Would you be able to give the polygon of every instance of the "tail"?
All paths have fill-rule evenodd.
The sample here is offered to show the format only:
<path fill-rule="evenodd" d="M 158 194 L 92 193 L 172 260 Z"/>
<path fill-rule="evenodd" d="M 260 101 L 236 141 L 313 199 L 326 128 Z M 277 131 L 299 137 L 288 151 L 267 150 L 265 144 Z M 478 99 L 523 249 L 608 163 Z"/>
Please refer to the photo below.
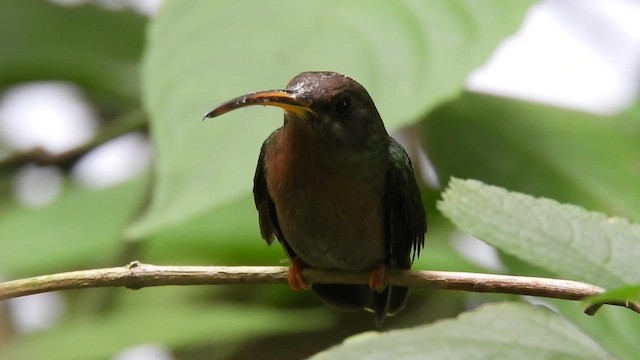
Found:
<path fill-rule="evenodd" d="M 373 311 L 375 315 L 376 326 L 381 327 L 388 316 L 392 316 L 396 314 L 404 308 L 409 292 L 409 288 L 403 287 L 389 286 L 381 293 L 374 293 L 374 301 L 372 305 L 369 309 Z"/>
<path fill-rule="evenodd" d="M 404 307 L 410 288 L 402 287 L 387 287 L 382 293 L 378 293 L 371 290 L 368 285 L 350 285 L 328 284 L 313 284 L 312 289 L 321 300 L 334 309 L 342 311 L 356 311 L 367 310 L 374 313 L 376 325 L 381 328 L 387 316 L 393 316 Z"/>

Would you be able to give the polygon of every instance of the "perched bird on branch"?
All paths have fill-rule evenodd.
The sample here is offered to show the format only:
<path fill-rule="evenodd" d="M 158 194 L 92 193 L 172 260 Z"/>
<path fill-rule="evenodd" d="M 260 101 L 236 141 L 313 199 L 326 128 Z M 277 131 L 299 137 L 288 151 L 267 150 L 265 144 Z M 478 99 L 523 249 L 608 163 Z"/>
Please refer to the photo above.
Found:
<path fill-rule="evenodd" d="M 413 259 L 424 245 L 426 218 L 411 161 L 402 146 L 388 134 L 373 101 L 364 87 L 347 76 L 332 72 L 304 72 L 293 78 L 285 89 L 261 91 L 237 97 L 214 108 L 204 117 L 215 117 L 239 108 L 255 105 L 277 106 L 284 109 L 284 124 L 270 135 L 262 146 L 254 179 L 254 194 L 262 237 L 271 245 L 275 235 L 291 260 L 288 279 L 292 289 L 311 289 L 327 304 L 341 311 L 368 310 L 375 313 L 376 322 L 380 327 L 387 316 L 394 315 L 404 307 L 409 288 L 386 285 L 384 279 L 385 269 L 409 269 Z M 304 267 L 343 271 L 372 271 L 367 285 L 308 284 L 301 274 Z"/>

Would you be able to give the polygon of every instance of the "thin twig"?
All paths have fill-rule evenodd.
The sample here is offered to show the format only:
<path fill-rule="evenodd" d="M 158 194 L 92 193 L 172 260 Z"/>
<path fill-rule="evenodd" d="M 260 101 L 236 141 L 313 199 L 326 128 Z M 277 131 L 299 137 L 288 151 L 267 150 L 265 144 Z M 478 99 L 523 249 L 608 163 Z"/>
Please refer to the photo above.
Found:
<path fill-rule="evenodd" d="M 140 108 L 121 115 L 112 120 L 104 126 L 96 136 L 85 143 L 61 153 L 54 154 L 48 153 L 44 148 L 35 148 L 28 151 L 12 154 L 4 158 L 0 158 L 0 171 L 8 171 L 16 168 L 26 163 L 32 162 L 41 165 L 50 165 L 55 164 L 64 167 L 73 163 L 89 151 L 115 138 L 133 131 L 146 129 L 147 125 L 147 119 L 144 113 Z"/>
<path fill-rule="evenodd" d="M 179 285 L 265 284 L 286 283 L 288 268 L 279 266 L 158 266 L 135 261 L 122 267 L 78 271 L 40 276 L 0 283 L 0 300 L 60 290 L 101 287 L 124 287 L 132 289 L 154 286 Z M 571 300 L 579 300 L 605 292 L 603 288 L 581 282 L 557 279 L 460 272 L 387 270 L 385 281 L 388 285 L 469 291 L 478 292 L 515 294 Z M 310 283 L 355 284 L 367 284 L 370 274 L 323 271 L 312 269 L 305 269 L 302 276 Z M 613 301 L 606 304 L 622 306 L 640 314 L 640 305 L 631 302 Z M 596 307 L 592 305 L 587 308 L 592 310 Z"/>

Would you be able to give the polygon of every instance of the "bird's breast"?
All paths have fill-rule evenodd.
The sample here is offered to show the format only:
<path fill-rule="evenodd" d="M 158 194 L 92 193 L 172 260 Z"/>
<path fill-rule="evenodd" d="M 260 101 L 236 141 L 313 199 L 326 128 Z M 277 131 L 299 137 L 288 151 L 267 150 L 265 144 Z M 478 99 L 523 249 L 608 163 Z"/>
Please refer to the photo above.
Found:
<path fill-rule="evenodd" d="M 314 162 L 309 157 L 302 159 L 292 152 L 282 152 L 273 157 L 266 172 L 267 187 L 275 205 L 278 221 L 285 240 L 300 259 L 312 267 L 350 271 L 360 271 L 372 268 L 385 257 L 385 249 L 382 189 L 383 182 L 378 179 L 365 180 L 358 176 L 349 176 L 348 172 L 336 172 L 321 166 L 319 161 Z"/>

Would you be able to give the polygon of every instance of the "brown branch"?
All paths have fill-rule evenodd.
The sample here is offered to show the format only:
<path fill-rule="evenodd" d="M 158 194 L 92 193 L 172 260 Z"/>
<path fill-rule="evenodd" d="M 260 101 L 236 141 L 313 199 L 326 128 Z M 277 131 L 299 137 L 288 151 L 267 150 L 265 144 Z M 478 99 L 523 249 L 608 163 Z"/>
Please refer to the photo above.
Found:
<path fill-rule="evenodd" d="M 0 158 L 0 171 L 6 171 L 13 170 L 26 163 L 32 162 L 41 165 L 58 165 L 64 168 L 67 168 L 85 154 L 103 144 L 119 136 L 138 130 L 143 130 L 147 128 L 147 120 L 143 111 L 138 109 L 119 116 L 107 123 L 94 138 L 85 143 L 61 153 L 54 154 L 48 153 L 44 148 L 36 148 L 23 152 L 12 154 L 4 158 Z"/>
<path fill-rule="evenodd" d="M 159 266 L 140 263 L 135 261 L 123 267 L 87 270 L 46 275 L 0 283 L 0 300 L 59 290 L 101 287 L 124 287 L 132 289 L 154 286 L 177 285 L 267 284 L 287 283 L 288 267 L 270 266 Z M 575 281 L 545 278 L 457 272 L 387 270 L 386 283 L 390 285 L 413 287 L 422 287 L 479 292 L 525 295 L 571 300 L 581 300 L 587 297 L 603 293 L 605 289 L 592 285 Z M 367 284 L 370 273 L 346 273 L 305 269 L 303 274 L 308 283 Z M 623 301 L 614 301 L 606 304 L 626 307 L 640 314 L 640 305 Z M 591 315 L 597 310 L 598 304 L 587 306 L 586 312 Z"/>

